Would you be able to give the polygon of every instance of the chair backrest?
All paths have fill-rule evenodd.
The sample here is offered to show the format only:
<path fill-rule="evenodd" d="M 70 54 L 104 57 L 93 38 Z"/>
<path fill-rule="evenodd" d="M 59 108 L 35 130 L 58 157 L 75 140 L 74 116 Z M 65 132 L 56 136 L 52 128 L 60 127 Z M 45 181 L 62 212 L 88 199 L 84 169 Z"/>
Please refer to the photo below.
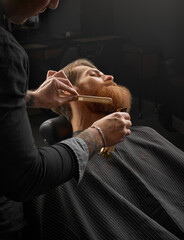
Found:
<path fill-rule="evenodd" d="M 47 144 L 51 145 L 68 138 L 72 137 L 73 131 L 71 123 L 63 116 L 59 116 L 59 117 L 52 118 L 47 120 L 42 123 L 39 129 L 39 131 L 44 140 Z"/>

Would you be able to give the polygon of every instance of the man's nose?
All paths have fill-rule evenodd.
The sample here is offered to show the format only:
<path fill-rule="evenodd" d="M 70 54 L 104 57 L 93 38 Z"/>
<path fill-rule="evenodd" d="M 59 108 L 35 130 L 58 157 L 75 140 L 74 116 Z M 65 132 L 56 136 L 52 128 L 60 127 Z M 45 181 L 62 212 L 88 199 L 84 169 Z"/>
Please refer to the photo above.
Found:
<path fill-rule="evenodd" d="M 59 3 L 59 0 L 51 0 L 49 4 L 48 3 L 48 8 L 52 9 L 53 10 L 57 8 Z"/>
<path fill-rule="evenodd" d="M 112 82 L 114 79 L 115 78 L 111 75 L 104 75 L 104 82 L 107 81 L 111 80 Z"/>

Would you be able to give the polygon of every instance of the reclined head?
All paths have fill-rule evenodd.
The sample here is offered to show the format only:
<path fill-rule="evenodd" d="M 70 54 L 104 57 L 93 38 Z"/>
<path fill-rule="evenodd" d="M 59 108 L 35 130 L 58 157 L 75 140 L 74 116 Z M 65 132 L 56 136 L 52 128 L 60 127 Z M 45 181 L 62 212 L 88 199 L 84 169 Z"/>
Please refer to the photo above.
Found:
<path fill-rule="evenodd" d="M 103 113 L 106 115 L 116 111 L 118 110 L 116 109 L 127 108 L 128 113 L 130 111 L 131 103 L 131 96 L 130 92 L 126 87 L 118 85 L 114 82 L 113 76 L 104 74 L 90 61 L 86 59 L 79 59 L 64 67 L 63 70 L 70 81 L 79 94 L 85 95 L 105 97 L 112 97 L 112 104 L 97 103 L 87 102 L 83 103 L 85 107 L 87 107 L 91 112 L 96 113 Z M 72 117 L 72 111 L 69 103 L 55 109 L 52 109 L 60 115 L 64 115 L 70 121 Z"/>

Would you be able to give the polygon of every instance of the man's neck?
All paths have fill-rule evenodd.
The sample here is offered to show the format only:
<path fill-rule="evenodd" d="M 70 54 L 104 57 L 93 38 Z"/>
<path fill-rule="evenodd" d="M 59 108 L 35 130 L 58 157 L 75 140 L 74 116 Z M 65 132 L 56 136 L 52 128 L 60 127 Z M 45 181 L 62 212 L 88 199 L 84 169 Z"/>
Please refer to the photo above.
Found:
<path fill-rule="evenodd" d="M 73 132 L 79 131 L 80 130 L 84 130 L 91 126 L 94 122 L 100 119 L 106 115 L 103 113 L 95 113 L 93 112 L 84 105 L 86 104 L 79 104 L 79 106 L 76 106 L 72 108 L 72 114 L 73 116 L 71 122 L 73 128 Z"/>

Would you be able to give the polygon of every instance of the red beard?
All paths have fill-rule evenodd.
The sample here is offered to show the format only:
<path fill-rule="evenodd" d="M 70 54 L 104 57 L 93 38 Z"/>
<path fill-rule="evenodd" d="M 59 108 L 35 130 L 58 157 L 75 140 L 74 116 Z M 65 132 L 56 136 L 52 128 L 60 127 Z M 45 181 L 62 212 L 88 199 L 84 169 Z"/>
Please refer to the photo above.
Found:
<path fill-rule="evenodd" d="M 112 104 L 95 103 L 85 102 L 86 106 L 91 110 L 94 112 L 99 112 L 107 114 L 113 113 L 119 109 L 123 108 L 127 108 L 127 112 L 131 111 L 130 110 L 131 104 L 131 96 L 130 92 L 126 87 L 120 86 L 116 84 L 112 81 L 107 81 L 109 82 L 104 82 L 104 84 L 99 88 L 100 87 L 96 88 L 94 85 L 94 88 L 89 90 L 79 88 L 79 94 L 94 96 L 104 97 L 108 97 L 112 98 Z"/>

